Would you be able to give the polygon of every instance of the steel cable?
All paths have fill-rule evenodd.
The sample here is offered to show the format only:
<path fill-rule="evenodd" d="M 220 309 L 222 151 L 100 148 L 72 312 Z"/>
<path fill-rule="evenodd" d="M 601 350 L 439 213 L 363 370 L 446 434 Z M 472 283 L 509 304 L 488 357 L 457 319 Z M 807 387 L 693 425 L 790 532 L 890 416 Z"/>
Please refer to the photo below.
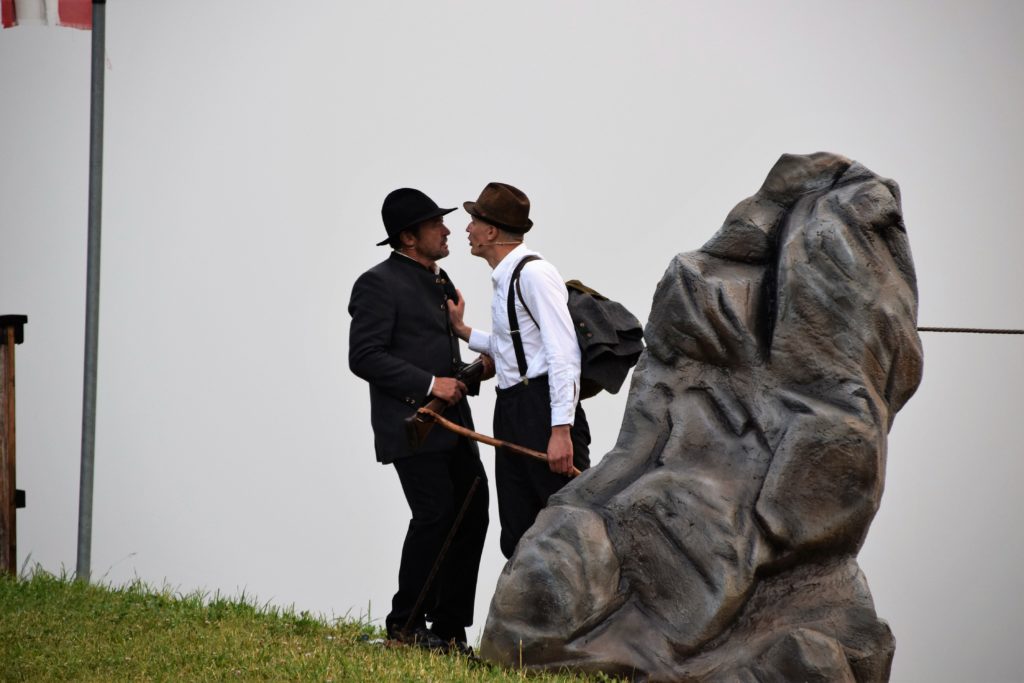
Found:
<path fill-rule="evenodd" d="M 1024 334 L 1024 330 L 1010 329 L 965 328 L 935 327 L 918 327 L 917 331 L 922 332 L 966 333 L 987 334 Z"/>

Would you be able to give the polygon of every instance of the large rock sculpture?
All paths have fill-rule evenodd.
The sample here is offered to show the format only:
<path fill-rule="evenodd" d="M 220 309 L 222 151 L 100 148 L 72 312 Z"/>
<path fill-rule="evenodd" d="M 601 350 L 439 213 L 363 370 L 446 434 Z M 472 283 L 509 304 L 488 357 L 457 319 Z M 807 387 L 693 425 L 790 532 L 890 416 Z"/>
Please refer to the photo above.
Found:
<path fill-rule="evenodd" d="M 823 153 L 806 156 L 785 155 L 775 164 L 759 192 L 737 205 L 716 235 L 700 250 L 675 256 L 658 286 L 645 334 L 648 346 L 634 372 L 619 440 L 601 462 L 555 495 L 522 541 L 499 579 L 480 647 L 482 657 L 513 666 L 603 671 L 654 681 L 887 680 L 895 645 L 890 629 L 876 615 L 868 585 L 855 560 L 880 501 L 884 479 L 887 434 L 896 413 L 917 389 L 922 373 L 922 349 L 916 329 L 917 296 L 915 277 L 896 184 L 841 156 Z"/>

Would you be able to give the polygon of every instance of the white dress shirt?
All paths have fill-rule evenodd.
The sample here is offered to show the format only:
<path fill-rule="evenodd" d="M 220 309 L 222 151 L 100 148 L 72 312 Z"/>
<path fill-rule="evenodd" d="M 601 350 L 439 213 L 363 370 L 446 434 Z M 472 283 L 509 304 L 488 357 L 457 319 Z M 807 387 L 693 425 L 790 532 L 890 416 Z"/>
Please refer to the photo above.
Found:
<path fill-rule="evenodd" d="M 581 354 L 567 306 L 568 293 L 562 277 L 554 266 L 546 260 L 536 260 L 525 265 L 520 274 L 519 283 L 529 314 L 516 294 L 515 305 L 522 342 L 527 363 L 526 378 L 535 378 L 547 373 L 549 381 L 552 425 L 573 425 L 579 390 Z M 506 255 L 492 271 L 493 296 L 491 309 L 492 329 L 490 333 L 473 328 L 468 341 L 470 350 L 490 355 L 494 359 L 497 385 L 501 388 L 508 388 L 522 381 L 512 341 L 508 316 L 507 297 L 513 271 L 523 257 L 540 254 L 520 245 Z"/>

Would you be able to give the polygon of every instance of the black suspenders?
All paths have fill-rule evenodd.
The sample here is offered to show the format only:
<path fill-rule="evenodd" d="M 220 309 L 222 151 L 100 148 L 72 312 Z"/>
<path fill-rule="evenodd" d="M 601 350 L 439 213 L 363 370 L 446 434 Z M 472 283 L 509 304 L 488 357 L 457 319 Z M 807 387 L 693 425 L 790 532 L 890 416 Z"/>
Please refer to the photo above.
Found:
<path fill-rule="evenodd" d="M 521 270 L 527 263 L 536 260 L 540 260 L 540 256 L 528 255 L 519 261 L 514 270 L 510 280 L 507 298 L 507 307 L 511 336 L 520 376 L 522 380 L 526 382 L 527 363 L 523 346 L 517 317 L 515 309 L 515 293 L 517 293 L 527 312 L 536 325 L 536 320 L 532 315 L 522 297 L 519 281 Z"/>

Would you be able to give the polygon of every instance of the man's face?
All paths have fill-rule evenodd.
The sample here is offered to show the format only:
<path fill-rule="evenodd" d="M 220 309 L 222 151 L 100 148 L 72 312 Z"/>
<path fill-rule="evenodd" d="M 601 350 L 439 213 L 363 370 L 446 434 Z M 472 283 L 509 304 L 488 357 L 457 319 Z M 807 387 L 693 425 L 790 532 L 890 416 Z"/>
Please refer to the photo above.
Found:
<path fill-rule="evenodd" d="M 471 220 L 466 229 L 471 252 L 474 256 L 482 256 L 482 250 L 488 242 L 488 235 L 492 226 L 475 217 L 471 216 Z"/>
<path fill-rule="evenodd" d="M 414 242 L 412 246 L 413 251 L 421 257 L 431 261 L 437 261 L 449 255 L 447 240 L 450 230 L 444 225 L 443 217 L 437 217 L 421 224 L 418 235 L 414 237 Z"/>

